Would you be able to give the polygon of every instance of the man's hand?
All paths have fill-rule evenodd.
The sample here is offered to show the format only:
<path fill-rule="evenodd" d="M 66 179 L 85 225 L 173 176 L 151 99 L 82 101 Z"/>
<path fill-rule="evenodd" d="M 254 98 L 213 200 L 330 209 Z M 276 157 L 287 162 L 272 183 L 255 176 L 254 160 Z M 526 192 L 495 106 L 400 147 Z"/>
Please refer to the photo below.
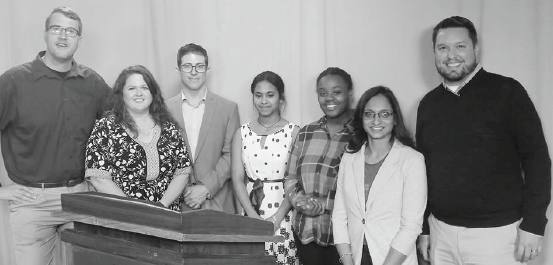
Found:
<path fill-rule="evenodd" d="M 429 262 L 429 256 L 431 244 L 429 235 L 419 235 L 417 241 L 417 249 L 422 256 L 425 261 Z"/>
<path fill-rule="evenodd" d="M 297 197 L 295 206 L 299 212 L 301 212 L 306 215 L 312 217 L 317 216 L 323 213 L 325 208 L 325 203 L 326 199 L 322 198 L 315 198 L 311 196 L 305 195 L 301 195 Z"/>
<path fill-rule="evenodd" d="M 29 203 L 35 201 L 37 198 L 36 194 L 34 194 L 32 189 L 28 187 L 18 184 L 14 183 L 6 186 L 0 187 L 0 199 L 12 201 L 14 204 Z"/>
<path fill-rule="evenodd" d="M 524 263 L 535 258 L 541 254 L 542 248 L 542 236 L 530 233 L 525 231 L 518 228 L 517 238 L 515 244 L 515 258 L 516 260 Z"/>
<path fill-rule="evenodd" d="M 202 204 L 206 199 L 209 193 L 208 189 L 203 185 L 199 184 L 201 185 L 187 186 L 185 189 L 184 196 L 184 200 L 187 205 L 193 209 L 200 209 L 200 208 Z"/>

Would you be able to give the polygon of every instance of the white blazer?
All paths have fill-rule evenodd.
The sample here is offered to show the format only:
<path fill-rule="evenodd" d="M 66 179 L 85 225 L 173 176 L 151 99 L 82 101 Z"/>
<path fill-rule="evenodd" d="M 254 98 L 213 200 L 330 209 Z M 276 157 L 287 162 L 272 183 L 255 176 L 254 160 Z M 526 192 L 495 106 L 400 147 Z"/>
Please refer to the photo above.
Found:
<path fill-rule="evenodd" d="M 423 155 L 409 147 L 403 145 L 396 139 L 387 157 L 378 172 L 370 189 L 367 202 L 365 203 L 364 185 L 365 163 L 365 145 L 356 153 L 344 153 L 339 169 L 335 202 L 332 215 L 334 244 L 346 243 L 351 245 L 353 256 L 354 264 L 360 264 L 363 244 L 363 236 L 366 237 L 373 264 L 378 265 L 383 263 L 391 247 L 407 256 L 403 264 L 417 265 L 416 249 L 415 244 L 417 237 L 421 232 L 427 197 L 427 185 L 426 170 Z"/>

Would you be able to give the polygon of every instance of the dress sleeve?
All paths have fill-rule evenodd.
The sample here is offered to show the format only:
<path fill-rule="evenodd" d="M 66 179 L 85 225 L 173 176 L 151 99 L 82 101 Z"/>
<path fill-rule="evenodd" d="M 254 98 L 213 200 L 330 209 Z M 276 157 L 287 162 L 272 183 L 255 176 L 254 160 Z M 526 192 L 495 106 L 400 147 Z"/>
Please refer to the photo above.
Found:
<path fill-rule="evenodd" d="M 94 177 L 108 179 L 112 179 L 111 172 L 113 169 L 112 159 L 109 151 L 113 145 L 113 141 L 109 137 L 109 124 L 106 118 L 102 118 L 96 122 L 90 137 L 89 137 L 86 148 L 85 165 L 86 170 L 84 175 L 87 179 Z"/>

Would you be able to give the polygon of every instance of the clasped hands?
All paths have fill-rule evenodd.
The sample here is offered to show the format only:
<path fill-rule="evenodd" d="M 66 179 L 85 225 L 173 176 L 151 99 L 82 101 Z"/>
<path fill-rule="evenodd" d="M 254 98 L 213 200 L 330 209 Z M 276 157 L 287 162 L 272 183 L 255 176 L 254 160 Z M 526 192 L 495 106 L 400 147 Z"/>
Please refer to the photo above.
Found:
<path fill-rule="evenodd" d="M 207 189 L 205 185 L 200 184 L 198 185 L 190 185 L 185 188 L 184 195 L 184 200 L 187 205 L 193 209 L 200 209 L 202 204 L 207 198 L 209 194 L 209 190 Z"/>
<path fill-rule="evenodd" d="M 292 206 L 297 209 L 297 211 L 309 216 L 314 217 L 323 214 L 326 206 L 326 198 L 320 198 L 302 194 L 297 196 Z"/>

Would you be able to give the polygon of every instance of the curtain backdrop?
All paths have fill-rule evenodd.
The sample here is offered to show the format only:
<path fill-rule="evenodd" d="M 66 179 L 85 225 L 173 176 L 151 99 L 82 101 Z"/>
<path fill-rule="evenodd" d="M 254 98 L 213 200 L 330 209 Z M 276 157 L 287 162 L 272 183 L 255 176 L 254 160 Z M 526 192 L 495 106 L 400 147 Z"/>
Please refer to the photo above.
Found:
<path fill-rule="evenodd" d="M 414 130 L 417 106 L 420 99 L 441 81 L 434 67 L 430 30 L 442 19 L 454 15 L 465 16 L 474 22 L 479 34 L 481 50 L 480 61 L 486 70 L 515 78 L 525 86 L 540 114 L 551 153 L 553 142 L 553 91 L 550 87 L 553 82 L 553 1 L 509 0 L 465 1 L 420 0 L 416 1 L 380 0 L 353 1 L 345 0 L 223 0 L 201 1 L 175 0 L 64 0 L 0 0 L 0 74 L 16 65 L 33 60 L 38 52 L 45 49 L 43 38 L 45 18 L 53 8 L 62 5 L 71 7 L 81 16 L 83 23 L 83 39 L 75 57 L 77 61 L 95 69 L 111 86 L 122 69 L 132 64 L 141 64 L 150 69 L 161 86 L 166 97 L 174 95 L 180 90 L 180 79 L 175 69 L 177 48 L 189 42 L 200 44 L 208 50 L 211 69 L 208 74 L 209 89 L 238 103 L 242 124 L 257 117 L 251 101 L 250 84 L 255 75 L 266 70 L 273 70 L 284 78 L 287 104 L 284 117 L 302 126 L 322 116 L 315 94 L 315 79 L 321 71 L 330 66 L 339 66 L 353 76 L 356 99 L 368 88 L 378 85 L 388 86 L 394 91 L 400 102 L 410 129 Z M 13 264 L 7 204 L 0 201 L 0 264 Z M 546 230 L 544 253 L 531 264 L 553 264 L 553 229 L 551 223 Z M 3 185 L 10 182 L 0 162 L 0 181 Z M 547 216 L 553 220 L 551 206 Z"/>

